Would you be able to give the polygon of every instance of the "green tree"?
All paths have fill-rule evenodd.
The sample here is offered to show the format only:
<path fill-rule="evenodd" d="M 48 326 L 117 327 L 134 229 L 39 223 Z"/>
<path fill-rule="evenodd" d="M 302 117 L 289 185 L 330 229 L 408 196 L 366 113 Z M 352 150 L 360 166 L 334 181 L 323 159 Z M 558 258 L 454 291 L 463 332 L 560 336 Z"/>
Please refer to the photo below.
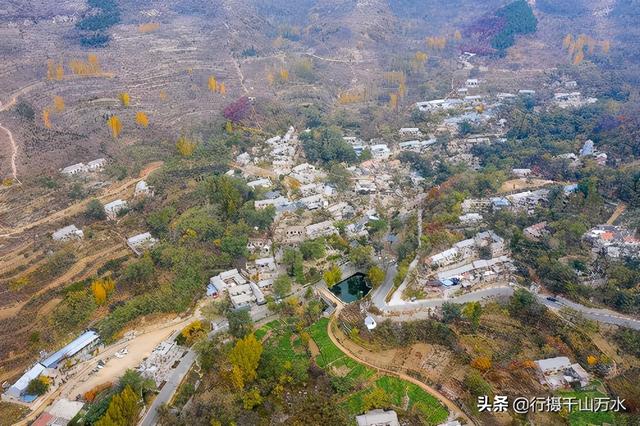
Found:
<path fill-rule="evenodd" d="M 342 272 L 340 268 L 336 265 L 333 265 L 330 269 L 324 272 L 323 277 L 328 287 L 329 286 L 330 287 L 334 285 L 340 281 L 342 277 Z"/>
<path fill-rule="evenodd" d="M 287 275 L 294 277 L 298 283 L 304 283 L 303 257 L 301 251 L 294 249 L 285 249 L 283 257 L 283 263 L 287 266 Z"/>
<path fill-rule="evenodd" d="M 465 386 L 473 396 L 490 396 L 493 394 L 492 389 L 489 383 L 485 381 L 479 371 L 474 369 L 469 372 L 465 377 L 463 382 Z"/>
<path fill-rule="evenodd" d="M 50 387 L 50 383 L 48 378 L 43 376 L 39 376 L 31 380 L 28 384 L 26 389 L 26 393 L 30 395 L 42 395 L 46 393 Z"/>
<path fill-rule="evenodd" d="M 105 213 L 103 204 L 97 199 L 91 199 L 87 205 L 85 212 L 85 216 L 91 219 L 102 220 L 106 218 L 106 213 Z"/>
<path fill-rule="evenodd" d="M 249 311 L 245 309 L 240 309 L 238 310 L 232 310 L 227 313 L 227 318 L 229 325 L 229 333 L 233 336 L 238 338 L 242 338 L 252 332 L 253 326 L 253 322 L 250 315 Z"/>
<path fill-rule="evenodd" d="M 132 284 L 138 284 L 147 283 L 153 275 L 155 268 L 153 261 L 150 255 L 147 253 L 141 258 L 127 265 L 123 273 L 123 281 Z"/>
<path fill-rule="evenodd" d="M 357 268 L 362 269 L 367 269 L 371 265 L 372 261 L 371 257 L 373 252 L 372 246 L 367 246 L 359 245 L 359 246 L 352 248 L 349 253 L 349 259 Z"/>
<path fill-rule="evenodd" d="M 291 292 L 292 284 L 290 277 L 286 275 L 282 275 L 277 277 L 274 282 L 272 288 L 275 296 L 281 299 L 283 298 Z"/>
<path fill-rule="evenodd" d="M 362 398 L 362 407 L 363 411 L 368 411 L 374 409 L 386 409 L 391 407 L 392 403 L 390 395 L 382 388 L 376 385 L 371 391 L 365 394 Z"/>
<path fill-rule="evenodd" d="M 466 319 L 470 321 L 472 325 L 472 329 L 475 331 L 477 329 L 482 312 L 482 305 L 478 302 L 467 303 L 463 308 L 462 313 Z"/>
<path fill-rule="evenodd" d="M 443 321 L 446 323 L 450 323 L 455 321 L 461 318 L 462 312 L 461 305 L 455 303 L 449 302 L 445 302 L 442 306 L 442 311 Z"/>
<path fill-rule="evenodd" d="M 302 255 L 305 260 L 319 259 L 325 256 L 325 242 L 323 238 L 317 238 L 319 239 L 306 240 L 300 244 L 300 251 Z"/>
<path fill-rule="evenodd" d="M 373 287 L 374 288 L 376 288 L 380 286 L 383 282 L 385 277 L 385 273 L 380 267 L 376 266 L 372 266 L 369 270 L 367 274 L 369 281 Z"/>

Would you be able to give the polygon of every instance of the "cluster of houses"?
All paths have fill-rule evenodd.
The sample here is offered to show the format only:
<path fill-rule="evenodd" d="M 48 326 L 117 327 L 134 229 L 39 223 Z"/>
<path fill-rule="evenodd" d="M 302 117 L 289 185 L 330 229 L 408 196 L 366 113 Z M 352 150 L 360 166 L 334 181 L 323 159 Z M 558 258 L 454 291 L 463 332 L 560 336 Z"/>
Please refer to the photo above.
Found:
<path fill-rule="evenodd" d="M 267 303 L 263 292 L 260 288 L 257 283 L 249 280 L 247 273 L 241 273 L 236 269 L 232 269 L 221 273 L 211 278 L 207 287 L 207 296 L 215 298 L 219 297 L 222 293 L 227 293 L 232 304 L 235 309 L 245 308 L 249 308 L 253 305 L 262 305 Z"/>
<path fill-rule="evenodd" d="M 66 372 L 77 363 L 91 358 L 94 352 L 100 349 L 102 344 L 99 335 L 94 331 L 89 331 L 85 332 L 68 344 L 56 352 L 45 357 L 40 361 L 36 363 L 28 370 L 13 384 L 6 389 L 2 396 L 3 400 L 29 403 L 34 401 L 39 396 L 28 394 L 29 383 L 43 376 L 47 377 L 54 387 L 58 385 L 65 377 Z"/>
<path fill-rule="evenodd" d="M 559 92 L 554 94 L 553 104 L 560 108 L 566 109 L 569 108 L 576 108 L 595 103 L 599 100 L 593 97 L 583 97 L 580 91 L 574 91 L 572 92 Z"/>
<path fill-rule="evenodd" d="M 491 231 L 485 231 L 477 234 L 473 237 L 456 243 L 449 249 L 426 258 L 425 263 L 432 271 L 436 271 L 435 278 L 429 281 L 428 285 L 443 286 L 448 287 L 460 284 L 464 287 L 471 286 L 483 282 L 489 282 L 494 281 L 504 276 L 513 270 L 512 260 L 508 257 L 504 239 Z"/>
<path fill-rule="evenodd" d="M 59 171 L 64 175 L 69 176 L 73 176 L 86 173 L 99 171 L 103 170 L 103 169 L 107 162 L 107 160 L 103 158 L 99 158 L 91 161 L 87 163 L 79 163 L 68 166 Z"/>
<path fill-rule="evenodd" d="M 480 213 L 486 211 L 496 211 L 504 209 L 511 210 L 517 212 L 525 212 L 530 215 L 534 213 L 536 207 L 545 205 L 548 199 L 551 190 L 543 189 L 525 191 L 504 196 L 505 197 L 493 197 L 485 199 L 467 199 L 462 202 L 461 206 L 463 213 L 467 214 L 472 213 Z M 473 216 L 470 218 L 475 218 L 478 216 Z"/>
<path fill-rule="evenodd" d="M 608 225 L 600 225 L 593 228 L 586 233 L 583 238 L 591 247 L 594 254 L 604 255 L 609 258 L 616 259 L 633 258 L 637 259 L 640 258 L 640 240 L 633 231 L 618 226 Z"/>

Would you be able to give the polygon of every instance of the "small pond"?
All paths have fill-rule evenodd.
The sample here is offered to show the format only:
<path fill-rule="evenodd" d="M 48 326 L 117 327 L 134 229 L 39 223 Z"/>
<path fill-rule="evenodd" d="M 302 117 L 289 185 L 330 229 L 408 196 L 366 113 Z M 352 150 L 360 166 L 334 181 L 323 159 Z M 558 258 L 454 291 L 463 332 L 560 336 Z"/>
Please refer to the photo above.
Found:
<path fill-rule="evenodd" d="M 367 295 L 371 289 L 371 287 L 368 282 L 366 275 L 362 273 L 356 273 L 329 288 L 329 290 L 341 300 L 346 303 L 350 303 L 357 300 L 361 299 Z"/>

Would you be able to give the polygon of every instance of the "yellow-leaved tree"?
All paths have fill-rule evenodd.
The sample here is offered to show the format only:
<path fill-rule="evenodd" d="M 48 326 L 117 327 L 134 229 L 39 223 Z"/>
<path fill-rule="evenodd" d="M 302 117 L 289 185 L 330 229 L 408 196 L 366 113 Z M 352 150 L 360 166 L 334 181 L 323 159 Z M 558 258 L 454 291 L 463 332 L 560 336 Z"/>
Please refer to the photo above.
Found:
<path fill-rule="evenodd" d="M 146 113 L 141 111 L 136 113 L 136 117 L 135 120 L 137 124 L 144 128 L 147 128 L 149 124 L 149 119 Z"/>
<path fill-rule="evenodd" d="M 226 86 L 224 82 L 220 82 L 219 85 L 219 93 L 222 95 L 226 95 Z"/>
<path fill-rule="evenodd" d="M 103 305 L 106 301 L 108 297 L 113 291 L 115 288 L 115 281 L 110 277 L 105 277 L 103 278 L 99 278 L 92 281 L 91 286 L 92 292 L 97 305 Z"/>
<path fill-rule="evenodd" d="M 579 65 L 584 59 L 584 54 L 582 49 L 580 49 L 575 55 L 573 59 L 573 65 Z"/>
<path fill-rule="evenodd" d="M 283 68 L 281 70 L 280 68 L 279 74 L 280 80 L 283 82 L 285 82 L 289 80 L 289 72 L 287 69 Z"/>
<path fill-rule="evenodd" d="M 55 96 L 54 99 L 54 105 L 55 111 L 59 113 L 63 111 L 64 111 L 65 105 L 64 99 L 60 96 Z"/>
<path fill-rule="evenodd" d="M 51 128 L 50 113 L 49 109 L 47 108 L 46 107 L 43 111 L 43 122 L 45 127 L 47 128 Z"/>
<path fill-rule="evenodd" d="M 107 121 L 108 126 L 111 131 L 114 138 L 118 138 L 122 131 L 122 124 L 119 118 L 115 115 L 112 115 Z"/>
<path fill-rule="evenodd" d="M 195 142 L 191 141 L 185 136 L 181 136 L 176 143 L 176 147 L 181 156 L 186 157 L 190 157 L 195 150 L 196 146 Z"/>
<path fill-rule="evenodd" d="M 56 68 L 56 80 L 60 81 L 63 79 L 64 75 L 64 69 L 62 64 L 58 64 Z"/>
<path fill-rule="evenodd" d="M 238 340 L 229 354 L 229 360 L 234 368 L 236 367 L 240 370 L 244 384 L 251 382 L 258 376 L 256 372 L 263 349 L 262 344 L 258 342 L 254 334 L 252 332 L 242 339 Z"/>
<path fill-rule="evenodd" d="M 462 39 L 462 35 L 460 31 L 458 30 L 457 29 L 454 33 L 454 40 L 459 41 Z"/>
<path fill-rule="evenodd" d="M 213 75 L 208 78 L 208 87 L 211 92 L 216 92 L 218 89 L 218 84 L 216 79 Z"/>
<path fill-rule="evenodd" d="M 398 106 L 398 94 L 394 93 L 391 93 L 389 99 L 389 105 L 391 109 L 396 110 Z"/>
<path fill-rule="evenodd" d="M 130 95 L 127 93 L 129 92 L 122 92 L 121 94 L 120 92 L 119 98 L 121 103 L 124 107 L 128 107 L 130 104 Z"/>

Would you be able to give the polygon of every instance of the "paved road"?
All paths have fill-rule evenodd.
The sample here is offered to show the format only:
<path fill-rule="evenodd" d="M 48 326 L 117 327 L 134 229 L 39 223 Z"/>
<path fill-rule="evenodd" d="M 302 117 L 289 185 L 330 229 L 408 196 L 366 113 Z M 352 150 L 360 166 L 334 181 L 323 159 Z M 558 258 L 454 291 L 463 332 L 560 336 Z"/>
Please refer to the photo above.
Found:
<path fill-rule="evenodd" d="M 169 402 L 169 401 L 173 396 L 177 388 L 191 367 L 196 358 L 195 352 L 191 349 L 183 356 L 180 362 L 159 393 L 156 397 L 142 420 L 139 424 L 141 426 L 153 426 L 157 424 L 158 418 L 158 410 L 161 405 Z"/>
<path fill-rule="evenodd" d="M 400 320 L 418 318 L 416 311 L 423 309 L 433 309 L 438 308 L 445 302 L 458 303 L 462 304 L 477 301 L 481 301 L 498 297 L 510 297 L 514 291 L 513 287 L 507 286 L 479 290 L 448 299 L 431 299 L 412 302 L 408 301 L 400 305 L 390 305 L 384 300 L 393 287 L 393 280 L 398 272 L 395 264 L 390 264 L 388 268 L 384 283 L 372 293 L 372 303 L 379 309 L 387 313 L 394 314 L 395 319 Z M 556 297 L 557 301 L 550 301 L 547 294 L 536 294 L 538 301 L 551 309 L 556 310 L 564 307 L 572 309 L 582 314 L 585 318 L 607 324 L 617 325 L 640 330 L 640 320 L 606 309 L 590 308 L 574 302 L 560 296 Z"/>
<path fill-rule="evenodd" d="M 585 306 L 571 301 L 561 296 L 557 296 L 555 301 L 548 300 L 549 295 L 541 294 L 537 294 L 538 301 L 551 309 L 556 310 L 564 307 L 572 309 L 582 314 L 585 318 L 607 324 L 622 326 L 638 330 L 640 330 L 640 320 L 622 315 L 622 314 L 607 309 L 591 308 Z"/>

